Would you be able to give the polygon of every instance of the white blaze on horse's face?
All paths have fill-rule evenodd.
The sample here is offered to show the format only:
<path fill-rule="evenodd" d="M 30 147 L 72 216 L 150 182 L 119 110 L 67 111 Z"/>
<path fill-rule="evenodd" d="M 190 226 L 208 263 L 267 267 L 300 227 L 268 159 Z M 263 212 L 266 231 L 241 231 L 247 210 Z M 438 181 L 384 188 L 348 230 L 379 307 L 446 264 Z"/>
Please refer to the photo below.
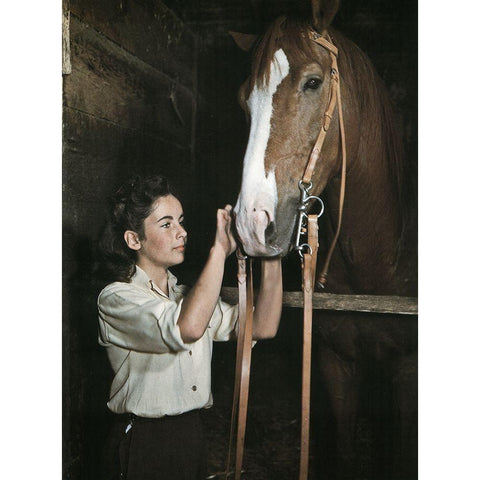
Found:
<path fill-rule="evenodd" d="M 254 87 L 247 101 L 251 118 L 250 134 L 244 161 L 242 181 L 242 186 L 235 209 L 237 230 L 246 253 L 253 256 L 274 256 L 280 253 L 280 248 L 275 245 L 267 245 L 266 238 L 269 229 L 274 229 L 275 221 L 275 210 L 278 200 L 274 169 L 265 172 L 265 155 L 270 134 L 271 121 L 273 109 L 273 97 L 279 86 L 289 72 L 289 62 L 283 50 L 279 48 L 274 55 L 270 69 L 270 77 L 267 85 Z"/>

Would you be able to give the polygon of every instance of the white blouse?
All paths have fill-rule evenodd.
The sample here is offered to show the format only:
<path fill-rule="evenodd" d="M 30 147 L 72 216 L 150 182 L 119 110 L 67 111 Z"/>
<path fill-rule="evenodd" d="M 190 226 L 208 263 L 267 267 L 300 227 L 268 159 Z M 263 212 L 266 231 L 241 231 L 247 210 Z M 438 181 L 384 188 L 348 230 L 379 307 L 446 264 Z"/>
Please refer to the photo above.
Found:
<path fill-rule="evenodd" d="M 178 286 L 176 277 L 168 271 L 169 296 L 165 294 L 150 280 L 145 272 L 137 266 L 130 283 L 118 282 L 110 284 L 103 289 L 98 298 L 99 326 L 99 343 L 107 349 L 108 357 L 114 372 L 114 376 L 110 391 L 110 398 L 107 404 L 110 410 L 116 413 L 131 413 L 144 417 L 161 417 L 165 415 L 177 415 L 194 409 L 207 408 L 212 405 L 211 382 L 211 362 L 213 341 L 226 341 L 234 338 L 238 319 L 238 306 L 229 304 L 219 299 L 207 329 L 201 339 L 191 344 L 183 343 L 177 322 L 184 296 L 188 289 L 184 286 Z"/>

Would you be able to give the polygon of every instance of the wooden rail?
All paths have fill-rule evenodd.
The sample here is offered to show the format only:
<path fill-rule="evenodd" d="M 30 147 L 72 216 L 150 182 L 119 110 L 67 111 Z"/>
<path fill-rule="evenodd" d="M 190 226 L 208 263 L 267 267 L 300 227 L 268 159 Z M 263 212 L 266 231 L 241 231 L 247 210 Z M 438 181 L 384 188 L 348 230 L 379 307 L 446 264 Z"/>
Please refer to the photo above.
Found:
<path fill-rule="evenodd" d="M 380 313 L 410 315 L 418 315 L 418 303 L 416 297 L 387 296 L 365 295 L 349 295 L 321 293 L 315 292 L 313 295 L 313 309 L 319 310 Z M 303 292 L 284 292 L 283 297 L 283 305 L 287 307 L 299 308 L 303 308 Z M 224 287 L 221 291 L 221 298 L 230 303 L 238 303 L 238 289 L 233 287 Z"/>

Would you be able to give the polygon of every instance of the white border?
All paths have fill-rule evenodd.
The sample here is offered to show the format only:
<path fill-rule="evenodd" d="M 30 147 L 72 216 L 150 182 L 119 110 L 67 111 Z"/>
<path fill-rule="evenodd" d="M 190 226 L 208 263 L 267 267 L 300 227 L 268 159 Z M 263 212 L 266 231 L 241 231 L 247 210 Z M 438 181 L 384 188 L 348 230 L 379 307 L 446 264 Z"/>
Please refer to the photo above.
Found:
<path fill-rule="evenodd" d="M 479 93 L 480 85 L 478 21 L 479 8 L 476 2 L 421 1 L 419 11 L 419 99 L 420 249 L 419 329 L 420 333 L 420 423 L 420 465 L 419 476 L 420 480 L 458 478 L 463 480 L 480 479 L 480 396 L 480 334 L 479 286 L 480 263 L 479 164 L 480 111 Z"/>
<path fill-rule="evenodd" d="M 61 38 L 62 2 L 7 2 L 3 7 L 0 43 L 2 51 L 1 102 L 2 131 L 1 148 L 2 170 L 0 194 L 3 256 L 7 263 L 3 265 L 2 299 L 3 305 L 1 336 L 2 393 L 0 397 L 1 433 L 4 439 L 2 469 L 4 478 L 61 478 L 61 274 L 61 113 L 62 109 Z"/>
<path fill-rule="evenodd" d="M 419 1 L 419 67 L 420 279 L 420 480 L 460 478 L 466 480 L 480 478 L 479 446 L 480 418 L 479 278 L 480 274 L 479 183 L 479 142 L 480 130 L 478 8 L 476 2 Z M 2 186 L 0 195 L 4 265 L 2 291 L 5 312 L 2 316 L 2 392 L 0 403 L 2 414 L 2 435 L 8 442 L 1 467 L 8 477 L 27 478 L 40 475 L 46 478 L 61 478 L 61 2 L 9 2 L 3 9 L 0 43 L 2 50 Z"/>

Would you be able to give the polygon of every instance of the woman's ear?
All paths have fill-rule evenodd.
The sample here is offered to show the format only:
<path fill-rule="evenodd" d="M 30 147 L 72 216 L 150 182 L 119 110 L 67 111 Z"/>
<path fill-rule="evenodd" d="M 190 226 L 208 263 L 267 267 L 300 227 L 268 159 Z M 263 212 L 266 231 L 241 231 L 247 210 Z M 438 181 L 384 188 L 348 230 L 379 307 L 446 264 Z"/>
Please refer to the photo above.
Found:
<path fill-rule="evenodd" d="M 133 231 L 129 230 L 126 230 L 124 234 L 124 239 L 128 247 L 133 250 L 139 250 L 141 247 L 141 243 L 137 233 Z"/>

